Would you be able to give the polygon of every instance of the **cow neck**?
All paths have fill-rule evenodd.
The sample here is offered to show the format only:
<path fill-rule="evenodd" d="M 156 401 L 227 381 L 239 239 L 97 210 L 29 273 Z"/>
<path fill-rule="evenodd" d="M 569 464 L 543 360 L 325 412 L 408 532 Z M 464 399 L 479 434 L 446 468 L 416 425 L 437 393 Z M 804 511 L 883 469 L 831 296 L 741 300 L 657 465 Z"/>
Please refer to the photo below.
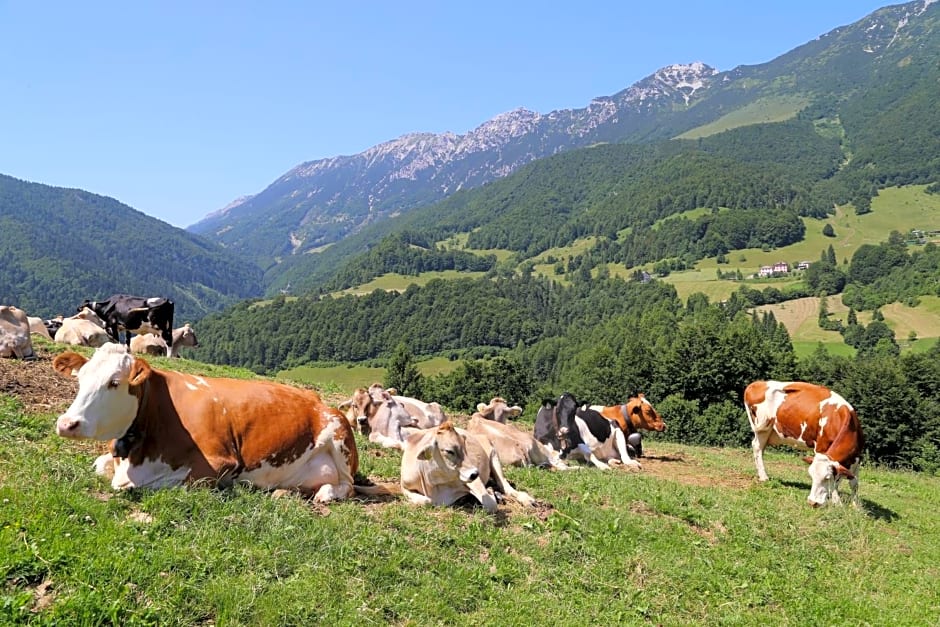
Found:
<path fill-rule="evenodd" d="M 115 440 L 112 445 L 112 453 L 115 457 L 128 458 L 133 451 L 141 445 L 144 438 L 145 433 L 142 427 L 141 415 L 148 400 L 151 383 L 149 377 L 141 384 L 143 388 L 138 398 L 138 408 L 134 418 L 131 424 L 123 435 Z"/>
<path fill-rule="evenodd" d="M 627 435 L 634 433 L 636 431 L 633 426 L 628 414 L 627 403 L 621 404 L 621 412 L 623 416 L 626 427 Z"/>

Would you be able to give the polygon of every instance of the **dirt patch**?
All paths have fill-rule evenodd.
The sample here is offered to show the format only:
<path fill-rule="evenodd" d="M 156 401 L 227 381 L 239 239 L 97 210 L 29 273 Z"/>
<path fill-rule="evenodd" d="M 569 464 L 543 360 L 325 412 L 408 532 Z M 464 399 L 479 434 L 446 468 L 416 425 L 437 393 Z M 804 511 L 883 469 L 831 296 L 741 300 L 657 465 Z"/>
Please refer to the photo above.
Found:
<path fill-rule="evenodd" d="M 37 357 L 33 360 L 24 360 L 12 358 L 0 358 L 0 394 L 6 394 L 16 398 L 23 404 L 25 413 L 58 413 L 65 410 L 70 405 L 78 390 L 77 379 L 60 376 L 52 367 L 52 361 L 56 354 L 41 346 L 33 346 Z"/>
<path fill-rule="evenodd" d="M 709 472 L 704 469 L 699 460 L 689 460 L 680 452 L 667 455 L 657 456 L 645 456 L 639 459 L 642 466 L 641 473 L 691 486 L 700 487 L 718 486 L 745 489 L 753 484 L 753 476 L 745 475 L 730 469 L 721 473 Z"/>

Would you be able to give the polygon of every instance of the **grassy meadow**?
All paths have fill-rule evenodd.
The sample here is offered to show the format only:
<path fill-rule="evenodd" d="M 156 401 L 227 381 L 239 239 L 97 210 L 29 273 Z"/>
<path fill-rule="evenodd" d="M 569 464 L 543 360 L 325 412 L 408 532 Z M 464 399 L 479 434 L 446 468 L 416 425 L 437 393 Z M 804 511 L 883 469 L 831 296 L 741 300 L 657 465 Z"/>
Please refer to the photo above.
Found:
<path fill-rule="evenodd" d="M 385 368 L 353 364 L 331 365 L 321 365 L 311 364 L 280 371 L 277 375 L 277 379 L 287 382 L 296 382 L 315 386 L 321 389 L 340 390 L 348 393 L 358 387 L 367 387 L 374 382 L 381 382 L 385 374 Z M 415 364 L 423 376 L 430 376 L 449 373 L 459 366 L 460 361 L 452 361 L 444 357 L 436 357 L 419 361 Z"/>
<path fill-rule="evenodd" d="M 697 127 L 677 136 L 677 139 L 697 139 L 732 129 L 753 124 L 780 122 L 794 118 L 808 103 L 806 99 L 799 96 L 778 96 L 759 99 L 748 105 L 735 110 L 710 123 Z"/>
<path fill-rule="evenodd" d="M 581 469 L 568 472 L 508 468 L 512 484 L 539 499 L 534 509 L 504 501 L 493 516 L 474 506 L 420 508 L 395 498 L 357 498 L 321 507 L 296 496 L 278 499 L 242 485 L 225 491 L 202 487 L 116 493 L 89 467 L 103 445 L 63 440 L 53 434 L 54 419 L 68 402 L 51 406 L 4 391 L 0 397 L 0 624 L 71 625 L 519 625 L 523 624 L 730 625 L 935 625 L 940 612 L 936 586 L 940 556 L 940 478 L 862 466 L 860 507 L 808 508 L 806 468 L 794 451 L 772 451 L 766 456 L 770 482 L 757 483 L 750 450 L 699 448 L 647 439 L 643 471 Z M 397 481 L 400 454 L 360 440 L 361 477 Z M 201 365 L 183 360 L 182 366 L 196 373 Z"/>

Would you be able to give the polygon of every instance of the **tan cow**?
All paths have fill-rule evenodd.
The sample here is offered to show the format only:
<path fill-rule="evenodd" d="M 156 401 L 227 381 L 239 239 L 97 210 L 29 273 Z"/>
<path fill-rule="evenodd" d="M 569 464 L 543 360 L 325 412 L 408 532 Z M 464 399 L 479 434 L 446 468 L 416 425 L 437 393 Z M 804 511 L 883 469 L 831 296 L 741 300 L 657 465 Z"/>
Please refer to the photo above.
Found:
<path fill-rule="evenodd" d="M 274 382 L 207 377 L 154 369 L 143 359 L 134 357 L 123 345 L 109 343 L 97 349 L 90 360 L 72 351 L 56 356 L 52 366 L 64 376 L 78 375 L 79 390 L 74 402 L 56 421 L 57 434 L 66 438 L 112 440 L 111 447 L 120 456 L 103 456 L 95 463 L 98 470 L 113 466 L 112 488 L 157 488 L 204 481 L 223 486 L 243 481 L 265 489 L 285 489 L 313 495 L 318 503 L 345 498 L 352 493 L 353 476 L 358 470 L 358 456 L 353 434 L 341 413 L 325 405 L 317 393 Z"/>
<path fill-rule="evenodd" d="M 853 504 L 859 507 L 858 490 L 858 473 L 864 441 L 856 411 L 843 397 L 823 386 L 805 382 L 754 381 L 744 391 L 744 405 L 754 435 L 752 446 L 758 477 L 762 482 L 768 479 L 763 460 L 763 450 L 768 445 L 786 445 L 814 451 L 814 456 L 804 458 L 810 465 L 808 471 L 813 484 L 808 499 L 811 506 L 821 506 L 829 500 L 839 504 L 838 483 L 842 477 L 848 478 L 851 486 Z"/>
<path fill-rule="evenodd" d="M 490 449 L 494 450 L 502 466 L 508 465 L 525 467 L 532 466 L 547 467 L 565 471 L 570 468 L 561 460 L 559 452 L 554 450 L 538 441 L 532 434 L 522 431 L 513 425 L 499 422 L 486 418 L 482 413 L 475 413 L 467 424 L 467 432 L 475 436 L 484 446 L 488 453 Z"/>
<path fill-rule="evenodd" d="M 497 510 L 497 503 L 494 493 L 485 486 L 492 479 L 498 491 L 527 507 L 534 503 L 534 499 L 525 492 L 514 489 L 505 476 L 495 450 L 487 451 L 485 447 L 476 437 L 447 421 L 438 427 L 415 431 L 404 440 L 401 467 L 400 490 L 411 503 L 422 505 L 451 505 L 467 494 L 473 495 L 489 513 Z M 386 494 L 385 490 L 375 487 L 355 486 L 357 491 L 366 494 Z"/>
<path fill-rule="evenodd" d="M 370 441 L 387 448 L 401 448 L 405 435 L 405 429 L 418 426 L 415 418 L 380 383 L 372 384 L 368 390 L 359 387 L 350 399 L 340 404 L 337 409 L 345 412 L 347 420 L 355 429 L 357 425 L 363 435 L 367 435 Z"/>
<path fill-rule="evenodd" d="M 168 348 L 165 341 L 158 334 L 147 333 L 132 336 L 130 346 L 133 353 L 160 356 L 167 356 L 171 358 L 179 358 L 181 347 L 198 347 L 198 342 L 195 332 L 187 322 L 184 326 L 173 330 L 172 335 L 173 341 L 172 346 Z"/>
<path fill-rule="evenodd" d="M 55 334 L 54 341 L 58 343 L 83 346 L 99 347 L 112 340 L 104 328 L 104 323 L 98 315 L 90 309 L 85 308 L 73 316 L 62 319 L 62 324 Z"/>
<path fill-rule="evenodd" d="M 515 418 L 522 414 L 522 408 L 518 406 L 509 406 L 506 400 L 501 397 L 493 397 L 488 404 L 480 403 L 477 404 L 477 413 L 481 414 L 485 419 L 491 420 L 505 424 L 509 418 Z"/>
<path fill-rule="evenodd" d="M 28 321 L 30 333 L 38 335 L 51 341 L 52 337 L 42 318 L 32 316 L 28 316 Z"/>
<path fill-rule="evenodd" d="M 35 357 L 31 341 L 28 317 L 24 311 L 14 306 L 0 305 L 0 357 L 15 357 L 23 359 L 31 359 Z"/>

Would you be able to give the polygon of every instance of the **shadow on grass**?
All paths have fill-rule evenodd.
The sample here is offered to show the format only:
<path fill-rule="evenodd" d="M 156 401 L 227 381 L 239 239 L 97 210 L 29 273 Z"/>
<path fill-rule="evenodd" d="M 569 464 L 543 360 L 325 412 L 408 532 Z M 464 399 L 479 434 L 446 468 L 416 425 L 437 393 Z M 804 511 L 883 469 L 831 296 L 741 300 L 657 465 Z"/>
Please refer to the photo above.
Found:
<path fill-rule="evenodd" d="M 869 517 L 887 522 L 893 522 L 901 518 L 895 511 L 881 506 L 873 501 L 866 499 L 860 499 L 864 513 Z M 797 488 L 808 493 L 811 487 L 809 483 L 805 482 L 786 480 L 772 480 L 769 481 L 775 483 L 792 488 Z M 842 493 L 843 501 L 848 507 L 848 498 Z"/>

